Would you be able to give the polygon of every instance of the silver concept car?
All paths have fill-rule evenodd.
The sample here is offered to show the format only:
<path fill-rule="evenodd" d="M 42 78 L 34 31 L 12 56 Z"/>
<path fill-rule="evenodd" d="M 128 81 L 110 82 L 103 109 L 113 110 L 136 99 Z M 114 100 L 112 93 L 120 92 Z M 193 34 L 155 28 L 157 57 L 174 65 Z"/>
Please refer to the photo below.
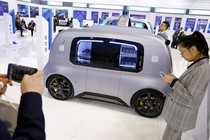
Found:
<path fill-rule="evenodd" d="M 120 26 L 108 26 L 98 25 L 87 28 L 62 30 L 55 38 L 50 53 L 48 64 L 44 67 L 45 83 L 51 96 L 59 100 L 66 100 L 74 97 L 75 96 L 95 99 L 133 107 L 141 116 L 152 118 L 160 115 L 163 107 L 165 96 L 170 88 L 168 84 L 164 83 L 160 75 L 160 71 L 167 73 L 172 72 L 172 66 L 170 53 L 163 41 L 159 39 L 151 32 L 145 29 Z"/>

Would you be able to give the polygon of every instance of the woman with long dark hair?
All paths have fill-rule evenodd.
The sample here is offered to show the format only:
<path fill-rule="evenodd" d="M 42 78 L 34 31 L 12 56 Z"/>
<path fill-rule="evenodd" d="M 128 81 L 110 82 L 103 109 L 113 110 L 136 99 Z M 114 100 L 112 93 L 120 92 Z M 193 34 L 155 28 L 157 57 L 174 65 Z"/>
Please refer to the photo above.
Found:
<path fill-rule="evenodd" d="M 162 140 L 181 140 L 182 133 L 188 130 L 195 128 L 198 111 L 199 108 L 207 89 L 210 78 L 209 53 L 209 48 L 206 40 L 200 32 L 196 31 L 191 35 L 189 35 L 183 38 L 178 44 L 180 53 L 185 60 L 193 63 L 188 66 L 187 70 L 177 79 L 173 74 L 165 74 L 161 77 L 165 82 L 170 84 L 171 88 L 170 92 L 166 95 L 166 99 L 163 110 L 162 115 L 166 121 L 167 124 Z"/>

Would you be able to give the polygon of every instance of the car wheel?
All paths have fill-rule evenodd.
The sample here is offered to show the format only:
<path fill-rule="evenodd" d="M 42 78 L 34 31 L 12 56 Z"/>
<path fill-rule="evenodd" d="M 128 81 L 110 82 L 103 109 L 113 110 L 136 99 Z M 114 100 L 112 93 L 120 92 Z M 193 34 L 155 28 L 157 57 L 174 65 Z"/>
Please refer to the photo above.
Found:
<path fill-rule="evenodd" d="M 73 87 L 71 83 L 66 77 L 59 75 L 53 75 L 49 77 L 46 84 L 49 92 L 51 96 L 55 98 L 55 99 L 62 100 L 66 100 L 72 98 L 74 96 L 73 91 Z"/>
<path fill-rule="evenodd" d="M 142 90 L 136 93 L 133 99 L 132 105 L 137 113 L 141 115 L 142 116 L 149 118 L 153 118 L 159 116 L 161 114 L 163 107 L 165 99 L 165 97 L 163 97 L 163 94 L 157 91 L 150 89 L 144 89 L 146 90 Z"/>

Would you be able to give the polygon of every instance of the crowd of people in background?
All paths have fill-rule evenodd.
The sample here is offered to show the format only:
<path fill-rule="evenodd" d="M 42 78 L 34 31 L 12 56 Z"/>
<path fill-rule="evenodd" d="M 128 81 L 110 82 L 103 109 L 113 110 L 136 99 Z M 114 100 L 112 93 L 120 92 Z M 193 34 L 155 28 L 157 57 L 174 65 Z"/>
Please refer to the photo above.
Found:
<path fill-rule="evenodd" d="M 167 46 L 168 45 L 171 43 L 171 48 L 173 48 L 177 49 L 178 47 L 178 45 L 177 45 L 180 41 L 180 40 L 186 36 L 186 34 L 184 34 L 184 32 L 183 27 L 180 27 L 175 30 L 172 36 L 172 42 L 170 41 L 166 32 L 166 31 L 170 26 L 169 22 L 167 21 L 163 21 L 160 25 L 159 30 L 160 31 L 156 34 L 162 37 L 165 41 L 169 41 L 170 42 L 165 42 Z"/>
<path fill-rule="evenodd" d="M 15 22 L 17 31 L 20 31 L 20 36 L 23 37 L 24 37 L 23 32 L 29 30 L 31 31 L 31 36 L 33 36 L 33 31 L 34 33 L 35 27 L 36 25 L 34 21 L 32 20 L 28 23 L 28 27 L 27 25 L 24 19 L 25 18 L 20 19 L 20 14 L 21 13 L 17 12 L 16 17 L 14 18 L 16 18 Z"/>
<path fill-rule="evenodd" d="M 20 31 L 20 36 L 23 37 L 24 37 L 23 32 L 29 30 L 31 31 L 31 35 L 32 37 L 35 30 L 36 23 L 32 20 L 27 24 L 26 23 L 23 17 L 21 20 L 20 15 L 20 14 L 18 11 L 16 14 L 16 21 L 15 19 L 16 29 L 18 31 Z M 59 20 L 57 16 L 54 16 L 53 19 L 53 31 L 56 32 L 56 26 L 60 25 L 59 24 Z M 73 28 L 73 18 L 70 18 L 72 19 L 67 18 L 67 22 L 65 26 L 70 26 L 68 27 Z"/>

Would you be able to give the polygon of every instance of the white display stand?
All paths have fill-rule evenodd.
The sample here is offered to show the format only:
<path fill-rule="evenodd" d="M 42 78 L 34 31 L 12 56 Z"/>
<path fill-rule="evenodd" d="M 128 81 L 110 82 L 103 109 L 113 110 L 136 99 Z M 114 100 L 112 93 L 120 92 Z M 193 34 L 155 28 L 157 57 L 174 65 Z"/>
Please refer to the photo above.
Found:
<path fill-rule="evenodd" d="M 1 45 L 0 43 L 1 47 L 2 45 L 6 46 L 10 47 L 8 46 L 13 45 L 13 41 L 15 41 L 13 37 L 13 30 L 12 21 L 12 17 L 7 13 L 3 13 L 3 16 L 0 16 L 0 29 L 1 33 L 0 40 Z"/>
<path fill-rule="evenodd" d="M 0 46 L 2 46 L 2 44 L 5 44 L 5 35 L 4 34 L 5 32 L 4 25 L 5 27 L 4 18 L 3 16 L 0 16 L 0 31 L 2 35 L 0 35 Z"/>
<path fill-rule="evenodd" d="M 80 23 L 78 19 L 73 19 L 73 28 L 80 28 Z"/>
<path fill-rule="evenodd" d="M 4 27 L 5 31 L 4 29 L 5 33 L 5 46 L 9 46 L 8 47 L 13 44 L 13 40 L 14 42 L 13 37 L 13 29 L 12 22 L 12 18 L 8 13 L 4 13 L 3 15 L 4 19 L 4 24 L 5 22 Z"/>
<path fill-rule="evenodd" d="M 43 69 L 48 60 L 49 54 L 48 46 L 49 42 L 48 30 L 49 26 L 47 21 L 44 17 L 40 16 L 38 16 L 36 17 L 37 35 L 37 43 L 36 47 L 37 53 L 37 68 L 39 69 Z"/>
<path fill-rule="evenodd" d="M 8 58 L 11 63 L 15 63 L 17 57 L 19 57 L 18 51 L 21 47 L 16 38 L 14 34 L 13 34 L 12 17 L 7 13 L 3 13 L 3 16 L 0 16 L 0 25 L 1 35 L 0 40 L 1 44 L 0 45 L 1 49 L 5 51 L 6 53 L 7 58 Z M 18 44 L 13 44 L 13 42 L 15 42 Z"/>
<path fill-rule="evenodd" d="M 196 126 L 194 129 L 190 130 L 190 132 L 192 136 L 193 140 L 209 140 L 209 117 L 210 113 L 209 108 L 209 103 L 210 99 L 209 101 L 210 95 L 209 96 L 210 89 L 209 87 L 200 106 L 197 119 Z M 209 86 L 210 88 L 210 83 Z"/>
<path fill-rule="evenodd" d="M 18 41 L 16 35 L 14 34 L 13 33 L 12 19 L 11 15 L 7 14 L 9 13 L 5 13 L 4 12 L 3 17 L 0 21 L 1 22 L 0 24 L 1 28 L 0 26 L 2 32 L 0 32 L 4 35 L 3 36 L 0 40 L 4 46 L 10 47 L 14 47 L 18 45 L 17 44 L 21 44 L 20 43 L 19 39 Z M 15 45 L 14 42 L 16 43 Z"/>

